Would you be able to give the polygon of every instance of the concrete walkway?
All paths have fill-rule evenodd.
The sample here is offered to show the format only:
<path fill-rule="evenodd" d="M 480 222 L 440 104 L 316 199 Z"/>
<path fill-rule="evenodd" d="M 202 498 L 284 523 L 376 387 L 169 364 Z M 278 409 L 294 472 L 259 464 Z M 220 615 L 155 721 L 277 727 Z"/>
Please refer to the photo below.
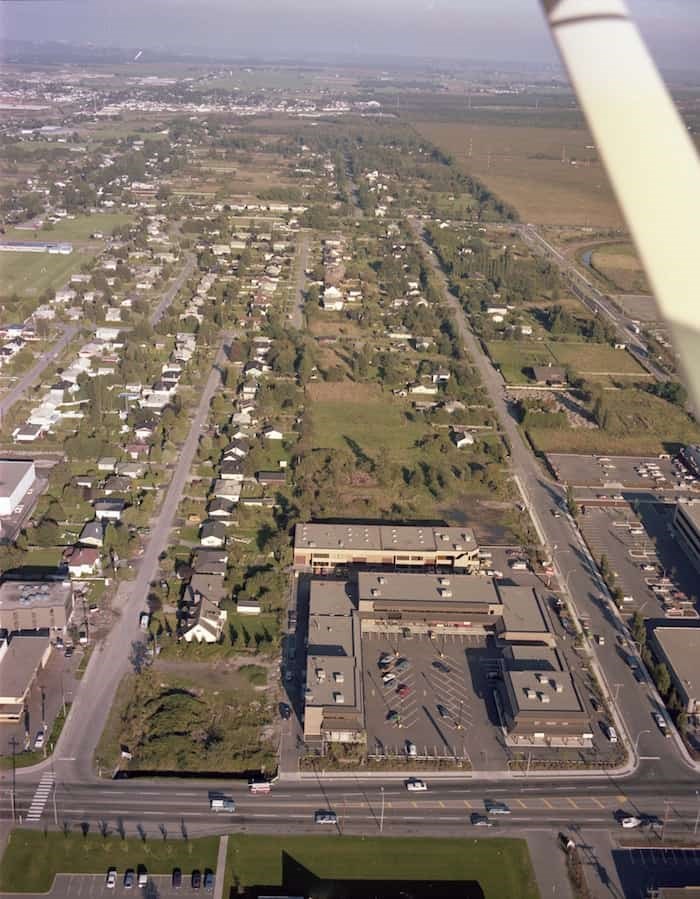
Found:
<path fill-rule="evenodd" d="M 216 869 L 215 884 L 214 899 L 223 899 L 224 884 L 226 869 L 226 864 L 228 844 L 228 834 L 220 837 Z"/>

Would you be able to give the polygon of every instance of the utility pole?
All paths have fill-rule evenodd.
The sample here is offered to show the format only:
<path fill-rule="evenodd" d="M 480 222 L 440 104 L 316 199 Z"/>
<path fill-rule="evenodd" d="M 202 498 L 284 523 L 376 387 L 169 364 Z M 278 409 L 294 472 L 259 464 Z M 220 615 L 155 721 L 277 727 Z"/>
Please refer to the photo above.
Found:
<path fill-rule="evenodd" d="M 385 808 L 385 804 L 384 787 L 382 786 L 380 787 L 381 795 L 381 802 L 380 825 L 380 834 L 383 833 L 384 815 Z"/>
<path fill-rule="evenodd" d="M 12 751 L 12 781 L 11 798 L 12 816 L 13 824 L 16 819 L 16 769 L 15 758 L 17 743 L 16 737 L 13 735 L 9 741 Z"/>
<path fill-rule="evenodd" d="M 700 800 L 698 803 L 698 809 L 695 822 L 694 831 L 694 835 L 697 835 L 699 823 L 700 823 Z M 696 800 L 698 800 L 700 796 L 700 793 L 697 789 L 695 792 Z"/>
<path fill-rule="evenodd" d="M 57 806 L 56 793 L 56 781 L 55 770 L 52 763 L 53 781 L 53 788 L 52 792 L 53 796 L 53 801 L 54 823 L 57 828 L 58 826 Z"/>

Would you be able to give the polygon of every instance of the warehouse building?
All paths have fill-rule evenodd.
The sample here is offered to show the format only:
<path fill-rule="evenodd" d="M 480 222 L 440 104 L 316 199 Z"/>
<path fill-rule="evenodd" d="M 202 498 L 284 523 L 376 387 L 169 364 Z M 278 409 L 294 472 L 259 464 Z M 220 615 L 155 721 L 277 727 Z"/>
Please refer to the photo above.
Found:
<path fill-rule="evenodd" d="M 677 503 L 674 514 L 673 525 L 678 542 L 696 569 L 700 572 L 700 502 L 698 503 Z"/>
<path fill-rule="evenodd" d="M 8 580 L 0 584 L 0 628 L 11 632 L 47 629 L 51 631 L 63 632 L 69 623 L 73 610 L 73 597 L 71 581 L 12 581 Z"/>
<path fill-rule="evenodd" d="M 676 692 L 691 722 L 700 722 L 700 627 L 679 625 L 661 625 L 653 629 L 651 639 L 651 647 L 656 659 L 666 665 Z"/>
<path fill-rule="evenodd" d="M 366 741 L 362 677 L 362 662 L 359 618 L 346 581 L 314 580 L 311 584 L 309 603 L 309 620 L 306 676 L 304 724 L 304 738 L 307 743 L 320 749 L 328 742 L 355 743 Z"/>
<path fill-rule="evenodd" d="M 48 631 L 44 630 L 29 634 L 13 634 L 0 642 L 0 722 L 19 722 L 23 714 L 25 701 L 39 672 L 46 666 L 51 653 L 51 645 Z"/>
<path fill-rule="evenodd" d="M 478 546 L 473 532 L 470 528 L 390 525 L 303 523 L 295 527 L 294 566 L 298 569 L 311 569 L 316 573 L 331 573 L 337 566 L 360 565 L 364 567 L 378 565 L 405 568 L 444 568 L 462 571 L 475 570 L 478 566 Z"/>
<path fill-rule="evenodd" d="M 22 503 L 28 491 L 34 484 L 36 480 L 35 466 L 33 461 L 25 461 L 1 459 L 0 464 L 0 517 L 12 515 L 18 505 Z"/>

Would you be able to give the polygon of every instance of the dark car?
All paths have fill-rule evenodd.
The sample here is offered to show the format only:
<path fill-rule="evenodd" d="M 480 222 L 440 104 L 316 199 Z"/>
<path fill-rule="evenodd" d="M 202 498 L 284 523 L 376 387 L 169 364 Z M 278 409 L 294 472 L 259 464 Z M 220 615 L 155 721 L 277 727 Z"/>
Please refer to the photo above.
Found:
<path fill-rule="evenodd" d="M 279 708 L 280 715 L 282 719 L 287 720 L 291 718 L 292 711 L 290 706 L 285 703 L 280 703 Z"/>
<path fill-rule="evenodd" d="M 214 887 L 214 874 L 211 870 L 207 869 L 204 875 L 204 888 L 209 891 L 213 891 Z"/>
<path fill-rule="evenodd" d="M 202 877 L 201 872 L 197 869 L 192 871 L 191 880 L 191 885 L 192 889 L 201 889 Z"/>
<path fill-rule="evenodd" d="M 437 711 L 441 718 L 449 718 L 450 716 L 449 710 L 445 706 L 441 704 L 437 704 Z"/>
<path fill-rule="evenodd" d="M 182 872 L 180 868 L 177 867 L 173 869 L 172 876 L 171 884 L 173 888 L 177 889 L 182 886 Z"/>
<path fill-rule="evenodd" d="M 390 710 L 387 714 L 386 719 L 389 723 L 398 724 L 400 720 L 400 717 L 398 712 L 394 710 Z"/>
<path fill-rule="evenodd" d="M 637 683 L 644 683 L 644 677 L 639 667 L 635 666 L 632 669 L 633 675 Z"/>
<path fill-rule="evenodd" d="M 450 669 L 448 665 L 440 660 L 437 660 L 432 663 L 432 667 L 443 673 L 449 673 Z"/>
<path fill-rule="evenodd" d="M 659 816 L 651 814 L 643 814 L 639 816 L 643 826 L 649 826 L 653 827 L 662 825 L 662 820 Z"/>
<path fill-rule="evenodd" d="M 72 646 L 66 646 L 64 652 L 64 657 L 68 659 L 69 659 L 73 656 L 74 650 Z"/>
<path fill-rule="evenodd" d="M 135 881 L 135 874 L 134 869 L 129 868 L 125 871 L 123 884 L 124 888 L 128 889 L 133 888 Z"/>
<path fill-rule="evenodd" d="M 406 658 L 402 658 L 397 661 L 395 666 L 395 670 L 399 672 L 405 671 L 409 666 L 409 662 Z"/>
<path fill-rule="evenodd" d="M 594 697 L 589 697 L 589 698 L 591 706 L 594 711 L 599 712 L 601 708 L 599 701 Z"/>

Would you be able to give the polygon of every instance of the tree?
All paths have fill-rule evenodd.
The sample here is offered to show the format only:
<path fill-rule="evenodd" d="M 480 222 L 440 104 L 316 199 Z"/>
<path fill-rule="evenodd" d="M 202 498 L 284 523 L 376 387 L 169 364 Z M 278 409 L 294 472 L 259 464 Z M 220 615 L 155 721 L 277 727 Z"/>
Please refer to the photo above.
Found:
<path fill-rule="evenodd" d="M 646 629 L 644 619 L 639 610 L 636 610 L 632 618 L 631 625 L 631 632 L 634 640 L 642 646 L 646 643 Z"/>
<path fill-rule="evenodd" d="M 568 513 L 574 518 L 577 517 L 579 510 L 575 497 L 572 485 L 568 484 L 566 490 L 566 504 Z"/>
<path fill-rule="evenodd" d="M 654 670 L 654 678 L 658 691 L 663 697 L 667 696 L 671 688 L 671 678 L 667 666 L 663 663 L 659 663 Z"/>
<path fill-rule="evenodd" d="M 129 660 L 136 674 L 140 675 L 146 666 L 148 658 L 148 647 L 144 640 L 132 641 Z"/>

